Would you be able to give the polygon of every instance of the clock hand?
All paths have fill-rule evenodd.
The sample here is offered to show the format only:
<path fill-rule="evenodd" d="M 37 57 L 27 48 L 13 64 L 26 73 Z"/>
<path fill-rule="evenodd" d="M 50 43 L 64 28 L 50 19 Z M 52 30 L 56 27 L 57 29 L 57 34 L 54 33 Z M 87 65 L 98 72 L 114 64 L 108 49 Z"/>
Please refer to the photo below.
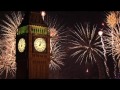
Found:
<path fill-rule="evenodd" d="M 41 43 L 39 43 L 39 46 L 41 46 Z"/>

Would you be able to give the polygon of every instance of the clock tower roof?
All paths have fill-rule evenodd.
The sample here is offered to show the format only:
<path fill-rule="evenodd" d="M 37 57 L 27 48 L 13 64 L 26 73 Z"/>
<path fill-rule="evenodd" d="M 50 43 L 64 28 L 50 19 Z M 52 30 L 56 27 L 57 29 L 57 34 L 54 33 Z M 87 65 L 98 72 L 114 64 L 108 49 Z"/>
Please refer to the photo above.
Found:
<path fill-rule="evenodd" d="M 33 25 L 40 26 L 47 27 L 47 26 L 43 20 L 40 12 L 36 11 L 32 12 L 34 11 L 27 11 L 26 10 L 25 15 L 21 24 L 20 27 L 28 25 Z"/>

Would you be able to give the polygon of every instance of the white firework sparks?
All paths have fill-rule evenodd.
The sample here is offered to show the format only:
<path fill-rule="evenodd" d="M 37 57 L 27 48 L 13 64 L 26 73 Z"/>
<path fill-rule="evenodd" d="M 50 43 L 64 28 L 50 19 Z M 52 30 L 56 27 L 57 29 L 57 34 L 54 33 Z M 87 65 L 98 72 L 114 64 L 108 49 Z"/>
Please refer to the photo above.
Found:
<path fill-rule="evenodd" d="M 103 37 L 103 31 L 99 31 L 98 34 L 100 35 L 101 39 L 102 46 L 104 54 L 104 58 L 105 58 L 104 62 L 106 69 L 106 70 L 108 77 L 110 77 L 109 72 L 109 68 L 107 66 L 107 62 L 106 64 L 107 60 L 106 51 L 104 42 Z"/>
<path fill-rule="evenodd" d="M 112 29 L 108 29 L 104 31 L 105 33 L 104 38 L 104 42 L 106 46 L 105 47 L 107 51 L 108 55 L 112 55 L 114 60 L 114 74 L 116 78 L 116 71 L 117 63 L 120 59 L 120 24 L 117 24 L 116 27 L 115 27 Z"/>
<path fill-rule="evenodd" d="M 65 54 L 66 56 L 64 49 L 63 51 L 63 46 L 62 45 L 64 41 L 65 40 L 66 40 L 64 35 L 63 34 L 65 33 L 64 29 L 65 31 L 64 25 L 61 25 L 59 20 L 55 17 L 54 19 L 54 17 L 52 18 L 48 16 L 47 16 L 45 20 L 45 22 L 48 26 L 48 29 L 50 33 L 50 45 L 51 49 L 50 47 L 51 56 L 51 60 L 49 66 L 50 70 L 57 71 L 55 70 L 60 70 L 61 68 L 61 64 L 63 66 L 64 65 L 63 61 L 65 57 Z"/>
<path fill-rule="evenodd" d="M 120 47 L 120 24 L 118 24 L 113 30 L 113 35 L 112 33 L 113 37 L 113 47 L 112 45 L 113 52 L 113 56 L 116 57 L 117 60 L 120 59 L 120 49 L 119 51 Z"/>
<path fill-rule="evenodd" d="M 103 35 L 103 40 L 105 45 L 106 53 L 109 55 L 107 56 L 112 55 L 112 38 L 111 29 L 108 28 L 107 30 L 103 30 L 104 34 Z"/>
<path fill-rule="evenodd" d="M 1 27 L 1 31 L 3 32 L 2 36 L 5 38 L 2 40 L 2 42 L 1 46 L 5 47 L 3 49 L 5 48 L 5 50 L 2 50 L 2 52 L 0 62 L 1 63 L 0 68 L 0 75 L 4 74 L 3 73 L 3 71 L 6 75 L 5 79 L 6 78 L 10 78 L 9 76 L 10 74 L 12 78 L 15 78 L 16 72 L 16 61 L 15 63 L 16 57 L 15 59 L 16 51 L 16 45 L 15 47 L 16 43 L 16 33 L 18 29 L 18 26 L 21 24 L 23 16 L 21 12 L 19 11 L 17 12 L 12 12 L 11 15 L 5 15 L 6 19 L 7 20 L 2 20 L 4 24 L 0 25 Z"/>
<path fill-rule="evenodd" d="M 96 62 L 95 56 L 94 52 L 95 53 L 98 55 L 103 59 L 103 52 L 102 43 L 100 41 L 100 37 L 97 33 L 96 31 L 96 27 L 93 26 L 93 27 L 91 31 L 89 25 L 85 26 L 87 27 L 83 27 L 81 24 L 81 26 L 77 24 L 75 27 L 76 29 L 76 31 L 72 31 L 71 29 L 71 31 L 73 35 L 71 35 L 72 40 L 71 38 L 70 43 L 73 45 L 69 48 L 72 50 L 75 50 L 75 52 L 70 56 L 75 57 L 76 55 L 80 55 L 79 56 L 76 61 L 79 61 L 80 59 L 80 64 L 84 61 L 86 64 L 90 58 L 91 62 L 91 63 Z"/>
<path fill-rule="evenodd" d="M 96 54 L 104 60 L 104 64 L 105 66 L 106 72 L 109 78 L 109 72 L 106 62 L 106 57 L 103 56 L 105 56 L 103 52 L 103 48 L 104 49 L 101 40 L 100 42 L 101 38 L 97 33 L 96 28 L 97 30 L 96 26 L 93 26 L 92 28 L 87 24 L 85 27 L 81 25 L 81 26 L 77 24 L 75 27 L 76 31 L 71 30 L 71 35 L 69 36 L 71 36 L 70 40 L 71 38 L 70 42 L 71 46 L 68 48 L 73 51 L 74 51 L 71 55 L 71 57 L 75 57 L 78 56 L 77 60 L 76 61 L 76 62 L 80 61 L 80 66 L 84 61 L 85 63 L 86 64 L 91 61 L 92 65 L 95 61 L 95 63 L 97 62 L 96 59 Z"/>
<path fill-rule="evenodd" d="M 63 50 L 62 46 L 58 43 L 60 42 L 56 42 L 55 44 L 51 46 L 51 60 L 49 66 L 50 69 L 53 70 L 58 70 L 62 68 L 59 66 L 64 65 L 63 61 L 62 60 L 64 59 L 65 53 Z"/>
<path fill-rule="evenodd" d="M 106 21 L 107 25 L 109 28 L 103 32 L 105 32 L 104 40 L 106 47 L 107 53 L 110 55 L 112 55 L 114 62 L 114 75 L 116 79 L 116 73 L 117 63 L 120 57 L 119 46 L 120 48 L 119 42 L 120 44 L 119 40 L 120 41 L 119 37 L 120 29 L 119 31 L 120 26 L 119 28 L 120 18 L 120 12 L 118 11 L 111 11 L 113 12 L 109 12 L 106 16 Z"/>

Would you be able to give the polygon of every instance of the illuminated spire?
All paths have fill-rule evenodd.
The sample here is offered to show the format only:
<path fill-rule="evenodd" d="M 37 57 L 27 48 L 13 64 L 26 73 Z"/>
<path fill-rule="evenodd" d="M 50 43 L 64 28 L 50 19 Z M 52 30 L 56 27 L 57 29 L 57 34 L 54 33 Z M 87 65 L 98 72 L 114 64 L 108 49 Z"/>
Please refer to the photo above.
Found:
<path fill-rule="evenodd" d="M 41 15 L 44 21 L 44 18 L 46 14 L 46 13 L 47 12 L 43 11 L 42 10 Z"/>
<path fill-rule="evenodd" d="M 47 27 L 47 26 L 44 22 L 41 15 L 40 10 L 39 12 L 37 11 L 28 11 L 24 12 L 25 14 L 25 15 L 21 24 L 20 27 L 23 26 L 30 25 L 34 25 L 43 26 Z"/>

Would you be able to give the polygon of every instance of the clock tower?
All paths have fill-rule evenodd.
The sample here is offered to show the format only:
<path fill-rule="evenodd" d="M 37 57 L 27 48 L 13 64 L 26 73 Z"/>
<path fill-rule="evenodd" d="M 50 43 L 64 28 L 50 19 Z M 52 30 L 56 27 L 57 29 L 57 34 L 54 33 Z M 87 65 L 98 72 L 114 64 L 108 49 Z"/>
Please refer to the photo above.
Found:
<path fill-rule="evenodd" d="M 21 24 L 18 29 L 18 31 L 16 37 L 16 61 L 17 65 L 16 78 L 19 79 L 48 79 L 49 75 L 49 71 L 50 55 L 50 36 L 47 25 L 44 22 L 40 13 L 36 12 L 27 12 L 26 11 L 25 16 Z"/>

